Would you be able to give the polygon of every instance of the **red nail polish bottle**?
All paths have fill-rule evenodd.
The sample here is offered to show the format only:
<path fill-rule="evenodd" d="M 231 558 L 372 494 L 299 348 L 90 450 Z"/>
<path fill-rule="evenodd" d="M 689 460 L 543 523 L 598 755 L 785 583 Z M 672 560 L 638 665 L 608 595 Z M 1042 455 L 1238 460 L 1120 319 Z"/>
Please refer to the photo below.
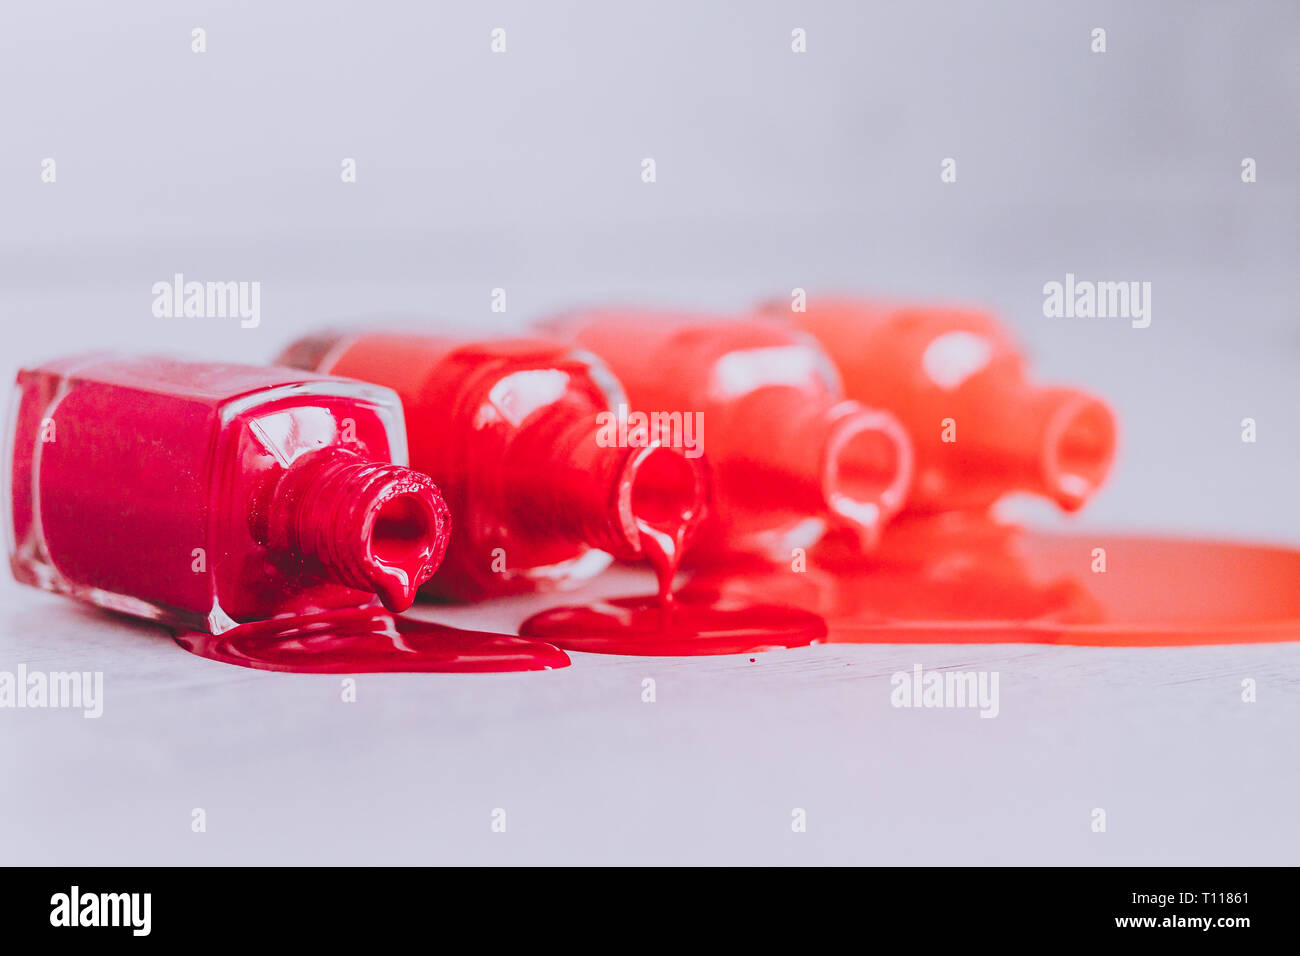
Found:
<path fill-rule="evenodd" d="M 762 552 L 789 560 L 790 548 L 813 544 L 830 525 L 850 526 L 868 542 L 901 506 L 911 471 L 911 447 L 904 430 L 891 415 L 845 399 L 835 369 L 813 340 L 785 324 L 765 321 L 729 321 L 711 317 L 626 309 L 584 311 L 557 317 L 544 325 L 554 334 L 600 356 L 625 385 L 633 408 L 648 413 L 699 413 L 707 432 L 704 444 L 713 472 L 715 507 L 698 536 L 692 557 L 736 551 Z"/>
<path fill-rule="evenodd" d="M 1110 409 L 1098 398 L 1072 388 L 1039 386 L 1026 380 L 1024 358 L 1014 342 L 990 315 L 974 310 L 842 300 L 809 301 L 806 312 L 792 312 L 786 302 L 773 302 L 761 310 L 769 317 L 782 316 L 818 339 L 835 362 L 853 399 L 892 411 L 907 427 L 916 451 L 915 481 L 908 498 L 908 511 L 918 513 L 985 508 L 1009 492 L 1028 492 L 1046 496 L 1068 511 L 1079 509 L 1103 482 L 1113 461 L 1117 427 Z"/>
<path fill-rule="evenodd" d="M 284 364 L 388 385 L 402 397 L 414 466 L 434 477 L 458 518 L 445 563 L 425 588 L 432 594 L 462 600 L 576 583 L 602 570 L 613 559 L 647 558 L 658 567 L 672 565 L 702 513 L 708 489 L 702 462 L 645 434 L 630 437 L 624 447 L 601 440 L 602 419 L 623 401 L 621 387 L 600 363 L 568 346 L 535 340 L 471 343 L 411 334 L 325 334 L 294 342 L 278 360 Z"/>
<path fill-rule="evenodd" d="M 448 508 L 429 477 L 401 466 L 407 452 L 398 397 L 376 386 L 279 369 L 148 359 L 89 357 L 58 362 L 19 372 L 10 437 L 11 565 L 19 581 L 121 611 L 192 629 L 220 634 L 240 622 L 372 604 L 377 594 L 391 611 L 408 608 L 418 586 L 435 570 L 447 545 Z"/>

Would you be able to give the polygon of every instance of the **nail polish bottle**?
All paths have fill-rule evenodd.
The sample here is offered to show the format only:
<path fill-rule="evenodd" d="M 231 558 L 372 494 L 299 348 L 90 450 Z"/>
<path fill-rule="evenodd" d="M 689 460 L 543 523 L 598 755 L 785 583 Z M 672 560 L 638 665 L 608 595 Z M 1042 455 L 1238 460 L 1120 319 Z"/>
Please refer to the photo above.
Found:
<path fill-rule="evenodd" d="M 1117 429 L 1111 411 L 1102 400 L 1073 388 L 1038 385 L 1027 380 L 1025 359 L 1016 344 L 990 314 L 966 309 L 828 299 L 809 301 L 804 312 L 793 312 L 786 302 L 772 302 L 760 309 L 766 317 L 781 317 L 817 338 L 838 367 L 851 398 L 893 412 L 907 428 L 916 451 L 915 479 L 908 498 L 908 514 L 984 509 L 1009 492 L 1027 492 L 1047 497 L 1067 512 L 1079 509 L 1105 480 L 1113 460 Z"/>
<path fill-rule="evenodd" d="M 659 441 L 649 430 L 625 435 L 605 426 L 624 398 L 619 384 L 599 361 L 566 345 L 536 340 L 469 342 L 416 334 L 325 334 L 294 342 L 278 359 L 283 364 L 380 383 L 396 391 L 404 404 L 413 465 L 435 478 L 457 517 L 445 564 L 426 586 L 427 594 L 464 601 L 576 584 L 607 567 L 614 558 L 649 560 L 667 579 L 700 518 L 709 491 L 703 462 Z"/>
<path fill-rule="evenodd" d="M 604 309 L 569 313 L 543 323 L 543 329 L 601 357 L 626 387 L 632 408 L 643 413 L 694 416 L 707 430 L 704 446 L 714 478 L 714 506 L 691 553 L 692 560 L 716 558 L 733 553 L 759 553 L 789 562 L 792 548 L 810 546 L 830 527 L 849 527 L 870 547 L 881 527 L 901 508 L 911 472 L 911 445 L 902 427 L 890 414 L 845 399 L 837 372 L 813 339 L 786 324 L 768 321 L 732 321 L 715 317 L 632 309 Z"/>
<path fill-rule="evenodd" d="M 443 557 L 450 525 L 446 505 L 429 477 L 408 469 L 401 407 L 395 394 L 377 386 L 289 370 L 145 358 L 89 356 L 19 371 L 9 434 L 9 548 L 13 574 L 24 583 L 183 628 L 220 634 L 240 623 L 374 604 L 377 595 L 390 610 L 404 610 Z"/>

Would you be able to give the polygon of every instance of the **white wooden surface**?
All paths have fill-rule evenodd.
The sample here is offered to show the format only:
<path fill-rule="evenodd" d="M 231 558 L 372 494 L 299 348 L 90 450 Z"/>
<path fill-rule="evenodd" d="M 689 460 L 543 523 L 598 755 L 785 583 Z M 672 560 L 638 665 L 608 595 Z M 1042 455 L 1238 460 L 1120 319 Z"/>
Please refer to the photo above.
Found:
<path fill-rule="evenodd" d="M 162 633 L 5 585 L 4 662 L 106 672 L 104 716 L 94 721 L 68 711 L 1 711 L 0 841 L 6 862 L 51 863 L 1176 863 L 1295 863 L 1297 842 L 1295 729 L 1300 723 L 1295 644 L 1163 650 L 1011 646 L 827 646 L 748 657 L 644 659 L 576 655 L 569 670 L 519 675 L 364 675 L 354 704 L 341 702 L 339 677 L 263 674 L 187 656 Z M 916 664 L 1000 673 L 1000 715 L 983 720 L 972 710 L 909 710 L 890 707 L 890 674 Z M 430 615 L 507 627 L 526 610 L 518 601 L 491 614 Z M 1240 701 L 1242 677 L 1258 681 L 1258 702 Z M 208 832 L 191 833 L 191 811 L 205 809 Z M 1091 832 L 1092 810 L 1107 811 L 1107 833 Z M 791 832 L 793 809 L 807 811 L 807 833 Z M 656 680 L 656 703 L 641 702 L 645 677 Z M 495 809 L 506 810 L 506 833 L 490 830 Z"/>

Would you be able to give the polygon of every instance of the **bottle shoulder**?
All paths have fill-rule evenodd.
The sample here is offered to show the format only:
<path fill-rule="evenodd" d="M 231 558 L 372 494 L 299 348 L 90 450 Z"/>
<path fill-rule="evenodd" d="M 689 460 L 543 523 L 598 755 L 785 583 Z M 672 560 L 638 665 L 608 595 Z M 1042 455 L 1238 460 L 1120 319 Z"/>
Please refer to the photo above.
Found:
<path fill-rule="evenodd" d="M 20 371 L 19 381 L 42 378 L 60 380 L 64 392 L 83 384 L 105 386 L 113 389 L 168 395 L 179 400 L 216 407 L 275 389 L 301 387 L 304 392 L 325 388 L 325 393 L 342 394 L 341 390 L 319 383 L 340 382 L 337 378 L 296 369 L 228 363 L 195 362 L 158 356 L 122 357 L 104 352 L 61 359 Z"/>

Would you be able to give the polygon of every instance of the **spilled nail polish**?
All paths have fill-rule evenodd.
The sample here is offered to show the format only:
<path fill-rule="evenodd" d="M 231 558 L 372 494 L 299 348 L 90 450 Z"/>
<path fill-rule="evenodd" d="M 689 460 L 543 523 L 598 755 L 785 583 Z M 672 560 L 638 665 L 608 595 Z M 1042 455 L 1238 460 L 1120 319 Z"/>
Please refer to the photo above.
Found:
<path fill-rule="evenodd" d="M 678 600 L 673 590 L 681 555 L 680 538 L 657 532 L 646 536 L 646 555 L 657 576 L 657 590 L 655 595 L 610 599 L 586 605 L 553 608 L 528 618 L 520 628 L 521 635 L 551 642 L 566 649 L 596 653 L 656 656 L 686 656 L 748 653 L 804 646 L 823 641 L 827 632 L 821 617 L 797 608 L 731 597 L 720 593 L 704 595 L 695 591 L 689 600 Z"/>
<path fill-rule="evenodd" d="M 239 625 L 220 634 L 180 631 L 174 634 L 176 642 L 191 653 L 219 662 L 272 671 L 323 674 L 368 673 L 372 672 L 477 673 L 549 670 L 569 666 L 570 660 L 563 650 L 542 641 L 450 627 L 393 614 L 374 608 L 354 608 Z"/>
<path fill-rule="evenodd" d="M 996 523 L 981 515 L 955 513 L 896 521 L 877 552 L 863 556 L 852 543 L 832 538 L 809 554 L 807 572 L 753 562 L 700 572 L 682 589 L 681 600 L 725 594 L 737 601 L 756 599 L 787 601 L 822 613 L 827 622 L 829 643 L 1047 643 L 1104 646 L 1175 646 L 1300 640 L 1300 551 L 1220 541 L 1105 534 L 1047 534 Z"/>
<path fill-rule="evenodd" d="M 550 642 L 565 649 L 595 653 L 654 656 L 687 656 L 748 653 L 798 647 L 821 642 L 826 637 L 826 625 L 818 615 L 792 607 L 754 603 L 717 596 L 707 601 L 691 600 L 662 601 L 656 596 L 611 599 L 581 606 L 555 608 L 529 618 L 520 629 L 521 635 Z"/>

